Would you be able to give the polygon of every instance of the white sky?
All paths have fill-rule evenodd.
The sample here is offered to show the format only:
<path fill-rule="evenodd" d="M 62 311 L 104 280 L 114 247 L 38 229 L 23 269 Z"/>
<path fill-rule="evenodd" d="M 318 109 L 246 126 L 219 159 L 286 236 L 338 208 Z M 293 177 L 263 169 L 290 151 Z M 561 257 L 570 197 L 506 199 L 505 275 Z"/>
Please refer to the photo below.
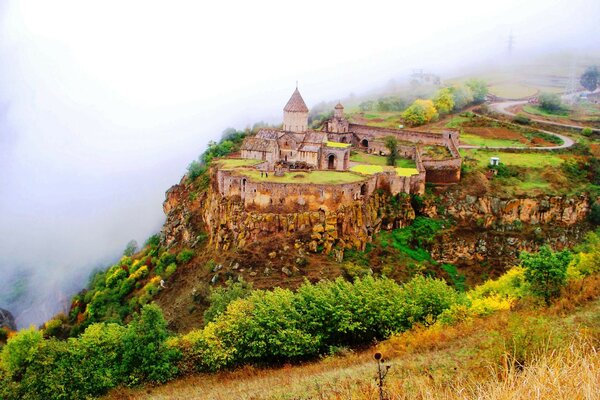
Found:
<path fill-rule="evenodd" d="M 439 72 L 460 72 L 460 66 L 497 60 L 503 53 L 508 32 L 513 31 L 519 53 L 600 47 L 600 0 L 468 1 L 401 2 L 397 1 L 210 1 L 22 1 L 0 0 L 0 237 L 0 273 L 34 265 L 40 279 L 38 291 L 43 294 L 67 281 L 87 276 L 90 266 L 120 253 L 130 238 L 141 241 L 160 228 L 163 220 L 161 204 L 166 189 L 179 180 L 189 162 L 228 125 L 240 128 L 260 120 L 278 122 L 284 105 L 298 80 L 307 105 L 369 90 L 420 66 Z"/>

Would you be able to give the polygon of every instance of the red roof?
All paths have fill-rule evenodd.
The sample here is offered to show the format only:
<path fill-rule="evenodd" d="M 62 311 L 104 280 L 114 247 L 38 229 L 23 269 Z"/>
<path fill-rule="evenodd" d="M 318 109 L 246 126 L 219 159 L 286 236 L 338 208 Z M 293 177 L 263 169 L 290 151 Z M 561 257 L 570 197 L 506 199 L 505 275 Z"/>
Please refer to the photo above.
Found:
<path fill-rule="evenodd" d="M 289 112 L 307 112 L 309 111 L 300 93 L 297 87 L 284 108 L 284 111 Z"/>

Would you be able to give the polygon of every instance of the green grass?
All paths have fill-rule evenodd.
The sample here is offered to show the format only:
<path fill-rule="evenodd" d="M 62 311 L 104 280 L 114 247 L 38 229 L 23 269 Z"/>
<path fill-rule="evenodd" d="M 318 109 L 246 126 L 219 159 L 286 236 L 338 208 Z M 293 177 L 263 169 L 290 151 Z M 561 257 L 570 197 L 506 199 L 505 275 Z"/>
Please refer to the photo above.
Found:
<path fill-rule="evenodd" d="M 539 106 L 533 105 L 525 105 L 522 110 L 530 114 L 548 117 L 568 117 L 570 114 L 570 110 L 562 108 L 558 110 L 554 111 L 549 111 L 544 109 Z"/>
<path fill-rule="evenodd" d="M 526 147 L 526 145 L 522 143 L 517 140 L 505 139 L 496 139 L 486 138 L 473 134 L 467 133 L 463 133 L 460 137 L 460 142 L 464 144 L 471 145 L 479 146 L 496 147 Z"/>
<path fill-rule="evenodd" d="M 385 171 L 390 171 L 391 167 L 376 165 L 363 165 L 357 165 L 350 168 L 350 171 L 368 175 L 371 175 Z M 398 176 L 406 177 L 419 174 L 419 171 L 415 168 L 410 168 L 396 167 L 395 170 Z"/>
<path fill-rule="evenodd" d="M 371 175 L 382 172 L 384 171 L 384 167 L 379 165 L 372 165 L 360 164 L 362 165 L 357 165 L 350 168 L 350 171 L 365 174 Z"/>
<path fill-rule="evenodd" d="M 493 85 L 489 87 L 489 92 L 497 96 L 508 99 L 519 99 L 535 95 L 538 91 L 536 88 L 522 84 L 518 83 L 499 83 Z"/>
<path fill-rule="evenodd" d="M 226 170 L 230 170 L 242 167 L 247 167 L 254 166 L 258 164 L 263 162 L 262 160 L 250 159 L 221 159 L 217 161 L 221 169 Z"/>
<path fill-rule="evenodd" d="M 387 165 L 387 158 L 384 156 L 377 155 L 360 152 L 355 152 L 351 154 L 350 159 L 351 161 L 361 163 L 373 165 L 378 165 L 383 166 Z M 396 162 L 397 167 L 410 168 L 414 168 L 417 166 L 413 160 L 404 158 L 399 158 Z"/>
<path fill-rule="evenodd" d="M 262 178 L 260 171 L 253 169 L 240 169 L 239 171 L 240 175 L 246 176 L 251 180 L 257 182 L 291 183 L 300 184 L 341 184 L 359 182 L 365 179 L 363 176 L 351 172 L 335 171 L 322 171 L 285 173 L 284 176 L 278 177 L 271 173 L 269 174 L 268 178 L 263 175 Z"/>
<path fill-rule="evenodd" d="M 564 160 L 555 154 L 545 153 L 506 152 L 502 151 L 496 151 L 479 149 L 477 150 L 463 149 L 460 154 L 464 157 L 468 157 L 476 159 L 479 166 L 484 167 L 489 165 L 490 157 L 499 157 L 501 162 L 510 166 L 514 166 L 532 168 L 557 167 L 561 165 Z"/>
<path fill-rule="evenodd" d="M 471 118 L 459 116 L 456 116 L 452 118 L 445 124 L 446 129 L 447 128 L 460 128 L 462 124 L 462 123 L 467 122 L 471 120 Z"/>
<path fill-rule="evenodd" d="M 415 168 L 402 168 L 398 167 L 396 168 L 395 168 L 397 175 L 404 177 L 415 175 L 416 175 L 420 172 Z"/>
<path fill-rule="evenodd" d="M 351 144 L 345 143 L 328 141 L 326 145 L 328 146 L 326 147 L 337 148 L 347 148 L 351 146 Z"/>

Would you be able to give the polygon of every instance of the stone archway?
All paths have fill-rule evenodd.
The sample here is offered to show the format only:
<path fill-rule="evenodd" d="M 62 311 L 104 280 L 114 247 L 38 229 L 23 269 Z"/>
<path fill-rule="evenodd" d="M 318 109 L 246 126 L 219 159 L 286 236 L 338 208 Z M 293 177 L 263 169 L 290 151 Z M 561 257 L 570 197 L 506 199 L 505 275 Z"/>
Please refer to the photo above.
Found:
<path fill-rule="evenodd" d="M 330 154 L 327 159 L 328 164 L 328 169 L 333 170 L 335 169 L 336 163 L 336 157 L 334 154 Z"/>
<path fill-rule="evenodd" d="M 340 141 L 342 143 L 347 143 L 347 138 L 344 136 L 343 136 Z"/>
<path fill-rule="evenodd" d="M 362 184 L 360 188 L 360 192 L 361 196 L 365 196 L 367 193 L 367 184 L 365 183 L 366 184 Z"/>
<path fill-rule="evenodd" d="M 369 146 L 369 143 L 367 139 L 366 138 L 361 141 L 361 145 L 366 148 L 370 147 Z"/>

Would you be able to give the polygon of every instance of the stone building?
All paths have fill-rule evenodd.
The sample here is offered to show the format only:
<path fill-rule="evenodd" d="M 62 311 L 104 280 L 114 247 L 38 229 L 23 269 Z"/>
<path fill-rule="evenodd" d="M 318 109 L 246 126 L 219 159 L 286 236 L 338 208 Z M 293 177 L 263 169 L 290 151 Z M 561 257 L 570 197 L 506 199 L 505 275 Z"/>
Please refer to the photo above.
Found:
<path fill-rule="evenodd" d="M 459 182 L 462 162 L 458 149 L 459 143 L 459 132 L 455 130 L 446 130 L 438 133 L 417 131 L 409 129 L 390 129 L 350 123 L 345 117 L 343 104 L 338 103 L 334 108 L 333 117 L 325 123 L 322 129 L 318 131 L 308 129 L 308 109 L 297 87 L 283 109 L 283 129 L 262 129 L 253 137 L 246 138 L 241 148 L 241 157 L 266 161 L 261 165 L 268 170 L 274 170 L 276 165 L 292 169 L 310 169 L 347 171 L 350 166 L 350 152 L 352 148 L 379 155 L 386 155 L 388 151 L 384 143 L 387 136 L 394 136 L 399 142 L 399 155 L 414 160 L 418 170 L 426 172 L 426 181 L 437 184 L 446 184 Z M 443 146 L 448 150 L 447 158 L 430 158 L 421 150 L 428 146 Z"/>

